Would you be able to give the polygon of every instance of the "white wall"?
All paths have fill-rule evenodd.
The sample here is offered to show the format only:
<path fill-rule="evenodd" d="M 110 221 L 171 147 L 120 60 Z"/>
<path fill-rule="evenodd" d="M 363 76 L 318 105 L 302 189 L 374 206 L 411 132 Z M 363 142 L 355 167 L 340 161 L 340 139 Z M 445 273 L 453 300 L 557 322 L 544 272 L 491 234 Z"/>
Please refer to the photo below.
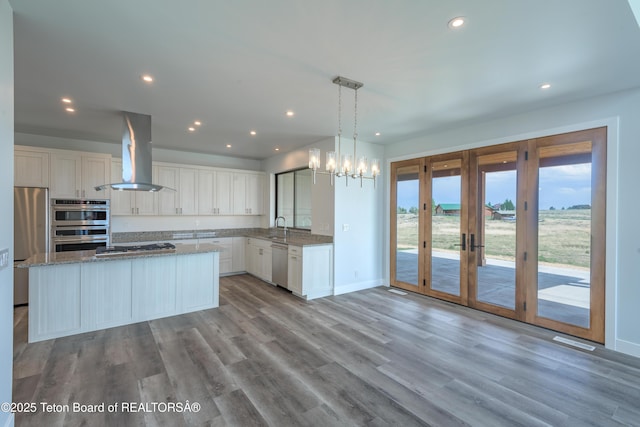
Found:
<path fill-rule="evenodd" d="M 328 175 L 317 175 L 317 184 L 312 187 L 312 233 L 317 234 L 334 235 L 334 295 L 381 285 L 385 284 L 384 275 L 385 243 L 384 222 L 384 196 L 385 192 L 383 183 L 380 179 L 374 190 L 372 181 L 365 180 L 361 189 L 358 180 L 349 179 L 349 186 L 345 186 L 345 178 L 337 179 L 332 187 Z M 267 173 L 272 174 L 308 166 L 308 148 L 320 148 L 323 161 L 327 151 L 337 150 L 336 138 L 332 137 L 294 151 L 266 159 L 263 163 L 264 169 Z M 368 159 L 377 158 L 382 160 L 384 152 L 382 146 L 358 141 L 358 156 L 366 155 Z M 270 212 L 275 212 L 274 197 L 274 180 L 271 178 L 271 205 Z M 342 140 L 342 150 L 353 150 L 353 145 L 347 140 Z M 349 231 L 343 231 L 343 224 L 348 224 Z M 324 161 L 320 165 L 324 169 Z"/>
<path fill-rule="evenodd" d="M 10 252 L 10 260 L 13 260 L 13 175 L 14 135 L 13 50 L 13 17 L 12 10 L 7 0 L 0 0 L 0 249 L 8 248 Z M 0 402 L 12 402 L 13 337 L 13 267 L 11 262 L 9 267 L 0 271 L 0 343 Z M 14 424 L 13 414 L 0 411 L 0 426 L 10 426 Z"/>
<path fill-rule="evenodd" d="M 335 138 L 331 137 L 317 142 L 311 145 L 286 153 L 271 157 L 263 161 L 263 167 L 265 172 L 269 175 L 270 188 L 268 224 L 264 226 L 272 226 L 275 218 L 275 174 L 301 168 L 308 167 L 308 153 L 310 148 L 319 148 L 323 155 L 328 151 L 335 150 Z M 312 233 L 329 236 L 333 235 L 334 223 L 334 189 L 330 185 L 328 176 L 322 175 L 317 175 L 317 184 L 312 186 Z"/>
<path fill-rule="evenodd" d="M 152 152 L 153 160 L 156 161 L 204 166 L 220 167 L 250 170 L 261 170 L 261 162 L 257 160 L 245 159 L 228 156 L 178 151 L 154 147 Z M 49 136 L 21 133 L 15 133 L 15 144 L 20 145 L 91 152 L 109 154 L 117 158 L 122 158 L 122 148 L 121 144 L 106 142 L 69 139 Z"/>
<path fill-rule="evenodd" d="M 384 261 L 388 256 L 384 249 L 388 237 L 385 232 L 384 222 L 386 207 L 384 203 L 384 181 L 379 177 L 374 190 L 373 180 L 365 180 L 360 188 L 360 181 L 349 178 L 347 186 L 343 177 L 335 183 L 335 213 L 334 246 L 335 294 L 340 294 L 382 285 L 389 283 L 385 280 Z M 376 158 L 382 160 L 384 152 L 383 146 L 358 141 L 357 156 L 365 155 L 369 160 Z M 352 144 L 342 142 L 342 149 L 352 149 Z M 388 168 L 383 167 L 382 176 L 388 173 Z"/>
<path fill-rule="evenodd" d="M 640 157 L 640 90 L 636 89 L 548 108 L 480 124 L 463 127 L 450 131 L 421 137 L 386 147 L 385 156 L 387 166 L 390 161 L 513 141 L 539 136 L 555 134 L 604 125 L 608 126 L 607 215 L 606 225 L 607 241 L 606 285 L 606 343 L 607 347 L 640 357 L 640 274 L 640 229 L 637 218 L 640 207 L 640 199 L 637 187 L 639 181 L 638 164 Z M 386 223 L 388 237 L 389 213 L 386 211 Z"/>

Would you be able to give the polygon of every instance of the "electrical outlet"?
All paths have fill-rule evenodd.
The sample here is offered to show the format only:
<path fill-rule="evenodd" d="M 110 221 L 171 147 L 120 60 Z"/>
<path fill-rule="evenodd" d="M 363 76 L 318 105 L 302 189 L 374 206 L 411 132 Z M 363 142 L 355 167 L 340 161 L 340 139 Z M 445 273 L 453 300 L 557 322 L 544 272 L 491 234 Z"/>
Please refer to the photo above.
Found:
<path fill-rule="evenodd" d="M 10 249 L 7 248 L 0 250 L 0 270 L 5 268 L 8 267 L 9 263 L 9 250 Z"/>
<path fill-rule="evenodd" d="M 350 225 L 348 224 L 343 224 L 342 228 L 343 230 L 343 232 L 348 232 L 350 229 Z"/>

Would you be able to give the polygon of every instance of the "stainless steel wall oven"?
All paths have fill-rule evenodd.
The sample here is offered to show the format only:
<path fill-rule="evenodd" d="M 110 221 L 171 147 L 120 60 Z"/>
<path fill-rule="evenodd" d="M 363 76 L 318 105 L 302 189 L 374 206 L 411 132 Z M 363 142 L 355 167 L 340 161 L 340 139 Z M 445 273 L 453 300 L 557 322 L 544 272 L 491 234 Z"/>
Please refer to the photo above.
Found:
<path fill-rule="evenodd" d="M 108 246 L 110 242 L 110 200 L 56 199 L 51 199 L 51 235 L 50 242 L 50 252 L 60 252 L 82 250 L 93 250 L 101 246 Z"/>

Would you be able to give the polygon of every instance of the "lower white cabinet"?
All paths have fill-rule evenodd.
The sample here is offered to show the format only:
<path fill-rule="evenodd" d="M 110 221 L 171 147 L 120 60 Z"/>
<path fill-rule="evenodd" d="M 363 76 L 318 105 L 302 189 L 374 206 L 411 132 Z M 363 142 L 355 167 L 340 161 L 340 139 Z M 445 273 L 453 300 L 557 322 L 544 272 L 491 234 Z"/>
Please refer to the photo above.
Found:
<path fill-rule="evenodd" d="M 333 245 L 329 245 L 294 246 L 289 244 L 288 251 L 288 288 L 295 295 L 307 299 L 307 300 L 331 295 L 333 294 Z"/>
<path fill-rule="evenodd" d="M 31 267 L 29 273 L 29 342 L 38 341 L 86 332 L 205 309 L 217 307 L 219 303 L 219 252 L 204 252 L 194 254 L 158 256 L 119 260 L 38 266 Z"/>
<path fill-rule="evenodd" d="M 189 286 L 181 286 L 181 289 L 177 292 L 178 298 L 177 304 L 181 312 L 189 312 L 219 306 L 219 301 L 218 288 L 211 285 L 218 280 L 219 274 L 218 263 L 213 263 L 213 269 L 211 260 L 213 253 L 204 253 L 186 257 L 182 256 L 177 258 L 177 276 L 181 283 L 189 283 Z"/>
<path fill-rule="evenodd" d="M 80 269 L 82 287 L 82 316 L 88 329 L 100 329 L 130 323 L 134 321 L 132 305 L 132 263 L 128 260 L 105 262 L 87 264 Z"/>
<path fill-rule="evenodd" d="M 38 341 L 73 334 L 81 331 L 81 277 L 79 264 L 61 264 L 51 266 L 30 268 L 29 275 L 29 342 Z"/>
<path fill-rule="evenodd" d="M 131 268 L 132 304 L 136 320 L 147 320 L 167 316 L 175 312 L 177 307 L 176 300 L 177 281 L 176 272 L 177 263 L 175 257 L 164 259 L 164 256 L 154 258 L 142 258 L 137 260 Z"/>
<path fill-rule="evenodd" d="M 251 238 L 246 238 L 245 255 L 246 271 L 251 274 L 265 281 L 270 282 L 272 281 L 272 255 L 271 242 L 259 239 Z"/>

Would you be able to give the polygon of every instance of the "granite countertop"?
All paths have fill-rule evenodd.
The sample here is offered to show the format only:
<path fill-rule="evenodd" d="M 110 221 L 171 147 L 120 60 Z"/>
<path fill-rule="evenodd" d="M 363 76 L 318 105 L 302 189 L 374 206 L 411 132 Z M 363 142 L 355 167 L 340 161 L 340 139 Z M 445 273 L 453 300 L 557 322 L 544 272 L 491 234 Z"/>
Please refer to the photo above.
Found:
<path fill-rule="evenodd" d="M 189 244 L 179 245 L 173 250 L 169 250 L 147 251 L 112 254 L 104 256 L 96 256 L 95 250 L 81 251 L 38 253 L 17 265 L 18 268 L 25 268 L 50 265 L 78 263 L 111 261 L 116 260 L 143 258 L 166 256 L 185 255 L 214 252 L 218 252 L 222 249 L 216 245 L 203 243 L 193 245 Z"/>
<path fill-rule="evenodd" d="M 132 243 L 156 241 L 186 240 L 193 239 L 209 239 L 231 237 L 246 237 L 255 238 L 298 246 L 324 245 L 333 243 L 333 237 L 313 234 L 307 232 L 295 230 L 295 231 L 288 230 L 286 241 L 283 237 L 283 228 L 271 228 L 267 229 L 261 228 L 244 228 L 242 229 L 198 230 L 165 231 L 149 232 L 119 232 L 112 233 L 112 244 L 125 243 Z"/>

